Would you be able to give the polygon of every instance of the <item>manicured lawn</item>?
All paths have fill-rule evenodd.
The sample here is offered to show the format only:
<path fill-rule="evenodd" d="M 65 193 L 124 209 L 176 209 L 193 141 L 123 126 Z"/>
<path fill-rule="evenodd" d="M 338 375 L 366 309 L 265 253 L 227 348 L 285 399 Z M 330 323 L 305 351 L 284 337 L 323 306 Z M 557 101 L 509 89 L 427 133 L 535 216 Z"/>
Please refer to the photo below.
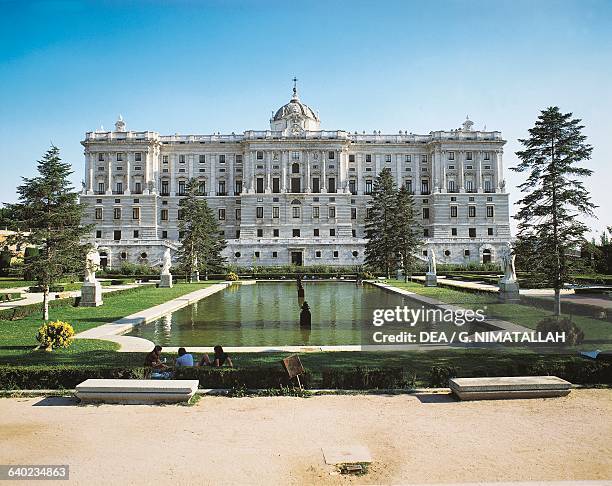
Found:
<path fill-rule="evenodd" d="M 118 319 L 142 310 L 165 302 L 209 285 L 215 282 L 189 284 L 176 284 L 172 289 L 160 289 L 153 286 L 146 286 L 124 293 L 113 295 L 112 293 L 104 295 L 104 305 L 94 308 L 70 307 L 50 308 L 50 320 L 62 320 L 71 323 L 77 333 Z M 35 338 L 36 332 L 42 323 L 39 313 L 16 321 L 0 320 L 0 364 L 7 357 L 22 359 L 24 363 L 42 359 L 38 353 L 29 353 L 38 344 Z M 65 353 L 72 356 L 73 362 L 78 361 L 77 356 L 82 352 L 90 352 L 93 348 L 108 351 L 116 348 L 113 343 L 101 341 L 83 341 L 77 340 L 68 350 L 58 352 L 57 355 Z M 57 353 L 43 353 L 55 355 Z"/>
<path fill-rule="evenodd" d="M 27 287 L 32 286 L 37 284 L 33 281 L 26 281 L 22 279 L 18 279 L 5 277 L 0 277 L 0 289 L 7 289 L 12 288 Z"/>
<path fill-rule="evenodd" d="M 505 304 L 499 303 L 496 296 L 491 294 L 467 292 L 443 287 L 426 287 L 420 283 L 412 282 L 405 283 L 397 280 L 389 280 L 390 284 L 403 289 L 448 303 L 471 309 L 485 309 L 488 316 L 509 321 L 531 329 L 535 329 L 539 321 L 552 314 L 548 311 L 532 306 L 517 304 Z M 569 316 L 585 332 L 585 339 L 580 349 L 612 349 L 612 323 L 582 316 Z"/>

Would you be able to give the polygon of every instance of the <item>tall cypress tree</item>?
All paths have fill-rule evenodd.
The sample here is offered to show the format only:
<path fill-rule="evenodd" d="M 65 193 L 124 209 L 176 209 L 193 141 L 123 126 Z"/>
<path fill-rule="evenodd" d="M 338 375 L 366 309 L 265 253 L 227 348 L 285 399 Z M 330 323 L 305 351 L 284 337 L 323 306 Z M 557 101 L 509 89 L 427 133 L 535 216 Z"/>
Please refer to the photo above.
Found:
<path fill-rule="evenodd" d="M 518 263 L 540 277 L 541 281 L 555 290 L 555 315 L 561 314 L 560 291 L 570 276 L 573 262 L 568 253 L 581 247 L 588 228 L 579 218 L 592 215 L 595 205 L 591 203 L 589 193 L 579 178 L 590 176 L 592 171 L 579 165 L 591 157 L 592 147 L 586 143 L 586 136 L 582 134 L 581 120 L 572 118 L 572 113 L 561 113 L 558 107 L 549 107 L 540 114 L 533 128 L 529 129 L 529 138 L 519 140 L 525 149 L 515 153 L 521 161 L 513 171 L 528 173 L 527 180 L 518 186 L 524 195 L 518 202 L 520 209 L 514 218 L 518 220 L 518 231 L 515 251 Z"/>
<path fill-rule="evenodd" d="M 225 261 L 221 253 L 227 244 L 220 234 L 220 229 L 214 213 L 205 200 L 199 193 L 197 180 L 194 178 L 189 180 L 186 189 L 186 195 L 178 202 L 182 217 L 178 226 L 181 233 L 181 248 L 178 255 L 180 263 L 191 276 L 197 271 L 203 271 L 207 279 L 209 271 L 221 271 Z"/>
<path fill-rule="evenodd" d="M 393 240 L 397 249 L 400 264 L 404 274 L 404 280 L 407 281 L 408 277 L 413 271 L 417 260 L 416 255 L 423 243 L 423 231 L 416 217 L 413 196 L 403 184 L 397 193 L 396 202 L 395 220 L 393 226 Z"/>
<path fill-rule="evenodd" d="M 397 246 L 394 241 L 394 229 L 396 209 L 396 195 L 397 191 L 393 177 L 389 168 L 385 168 L 379 174 L 374 182 L 371 201 L 368 207 L 368 213 L 366 217 L 366 236 L 367 240 L 365 251 L 365 262 L 368 267 L 379 270 L 384 270 L 386 277 L 390 278 L 392 272 L 397 266 L 398 261 Z"/>
<path fill-rule="evenodd" d="M 71 185 L 69 177 L 72 173 L 70 164 L 61 161 L 59 149 L 52 145 L 37 165 L 39 176 L 31 178 L 23 178 L 23 184 L 17 187 L 19 202 L 8 206 L 13 225 L 21 230 L 10 239 L 13 244 L 30 245 L 38 249 L 25 262 L 24 269 L 43 289 L 43 320 L 49 320 L 48 299 L 50 286 L 65 275 L 83 270 L 84 263 L 85 247 L 80 245 L 80 238 L 89 232 L 90 228 L 81 225 L 84 208 L 79 202 L 77 193 Z"/>

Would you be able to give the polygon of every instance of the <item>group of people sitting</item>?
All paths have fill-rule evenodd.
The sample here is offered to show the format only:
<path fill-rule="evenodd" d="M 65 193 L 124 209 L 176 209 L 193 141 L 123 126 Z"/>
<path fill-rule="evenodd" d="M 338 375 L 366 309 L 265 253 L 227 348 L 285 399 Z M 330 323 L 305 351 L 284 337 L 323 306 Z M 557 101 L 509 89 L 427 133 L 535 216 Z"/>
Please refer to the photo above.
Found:
<path fill-rule="evenodd" d="M 223 351 L 222 346 L 218 345 L 214 347 L 214 353 L 212 361 L 206 353 L 197 363 L 192 353 L 187 353 L 186 349 L 182 347 L 178 349 L 178 356 L 175 360 L 174 364 L 174 368 L 187 367 L 201 367 L 205 366 L 218 367 L 226 366 L 233 367 L 232 361 L 229 355 Z M 171 375 L 171 366 L 168 366 L 161 358 L 162 346 L 156 345 L 152 351 L 146 356 L 144 365 L 147 371 L 147 375 L 154 377 L 169 378 Z"/>

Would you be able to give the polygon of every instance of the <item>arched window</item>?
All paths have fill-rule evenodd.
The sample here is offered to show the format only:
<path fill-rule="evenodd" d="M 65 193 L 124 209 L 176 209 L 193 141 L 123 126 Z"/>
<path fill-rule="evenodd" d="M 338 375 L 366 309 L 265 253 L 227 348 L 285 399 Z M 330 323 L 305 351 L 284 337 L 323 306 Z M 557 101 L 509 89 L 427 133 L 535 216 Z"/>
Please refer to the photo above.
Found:
<path fill-rule="evenodd" d="M 299 165 L 298 163 L 293 163 L 292 166 L 292 173 L 295 174 L 299 174 L 300 170 Z"/>
<path fill-rule="evenodd" d="M 301 202 L 297 199 L 293 199 L 295 200 L 292 200 L 291 204 L 294 205 L 301 205 Z"/>

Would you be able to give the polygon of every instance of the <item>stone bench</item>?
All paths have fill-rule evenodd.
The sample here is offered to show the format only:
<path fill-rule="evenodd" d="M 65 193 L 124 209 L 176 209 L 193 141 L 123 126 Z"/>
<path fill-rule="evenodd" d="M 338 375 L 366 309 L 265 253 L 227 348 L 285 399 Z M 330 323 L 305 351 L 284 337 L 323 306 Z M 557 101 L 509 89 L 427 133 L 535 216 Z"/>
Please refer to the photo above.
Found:
<path fill-rule="evenodd" d="M 497 377 L 475 378 L 454 378 L 449 380 L 449 386 L 452 392 L 461 400 L 511 399 L 516 398 L 541 398 L 558 397 L 568 395 L 571 389 L 571 383 L 554 376 L 528 376 L 524 377 Z"/>
<path fill-rule="evenodd" d="M 188 402 L 195 393 L 198 387 L 198 380 L 143 380 L 121 379 L 89 379 L 76 386 L 75 395 L 84 403 L 100 402 L 107 403 L 136 404 L 171 403 Z"/>

